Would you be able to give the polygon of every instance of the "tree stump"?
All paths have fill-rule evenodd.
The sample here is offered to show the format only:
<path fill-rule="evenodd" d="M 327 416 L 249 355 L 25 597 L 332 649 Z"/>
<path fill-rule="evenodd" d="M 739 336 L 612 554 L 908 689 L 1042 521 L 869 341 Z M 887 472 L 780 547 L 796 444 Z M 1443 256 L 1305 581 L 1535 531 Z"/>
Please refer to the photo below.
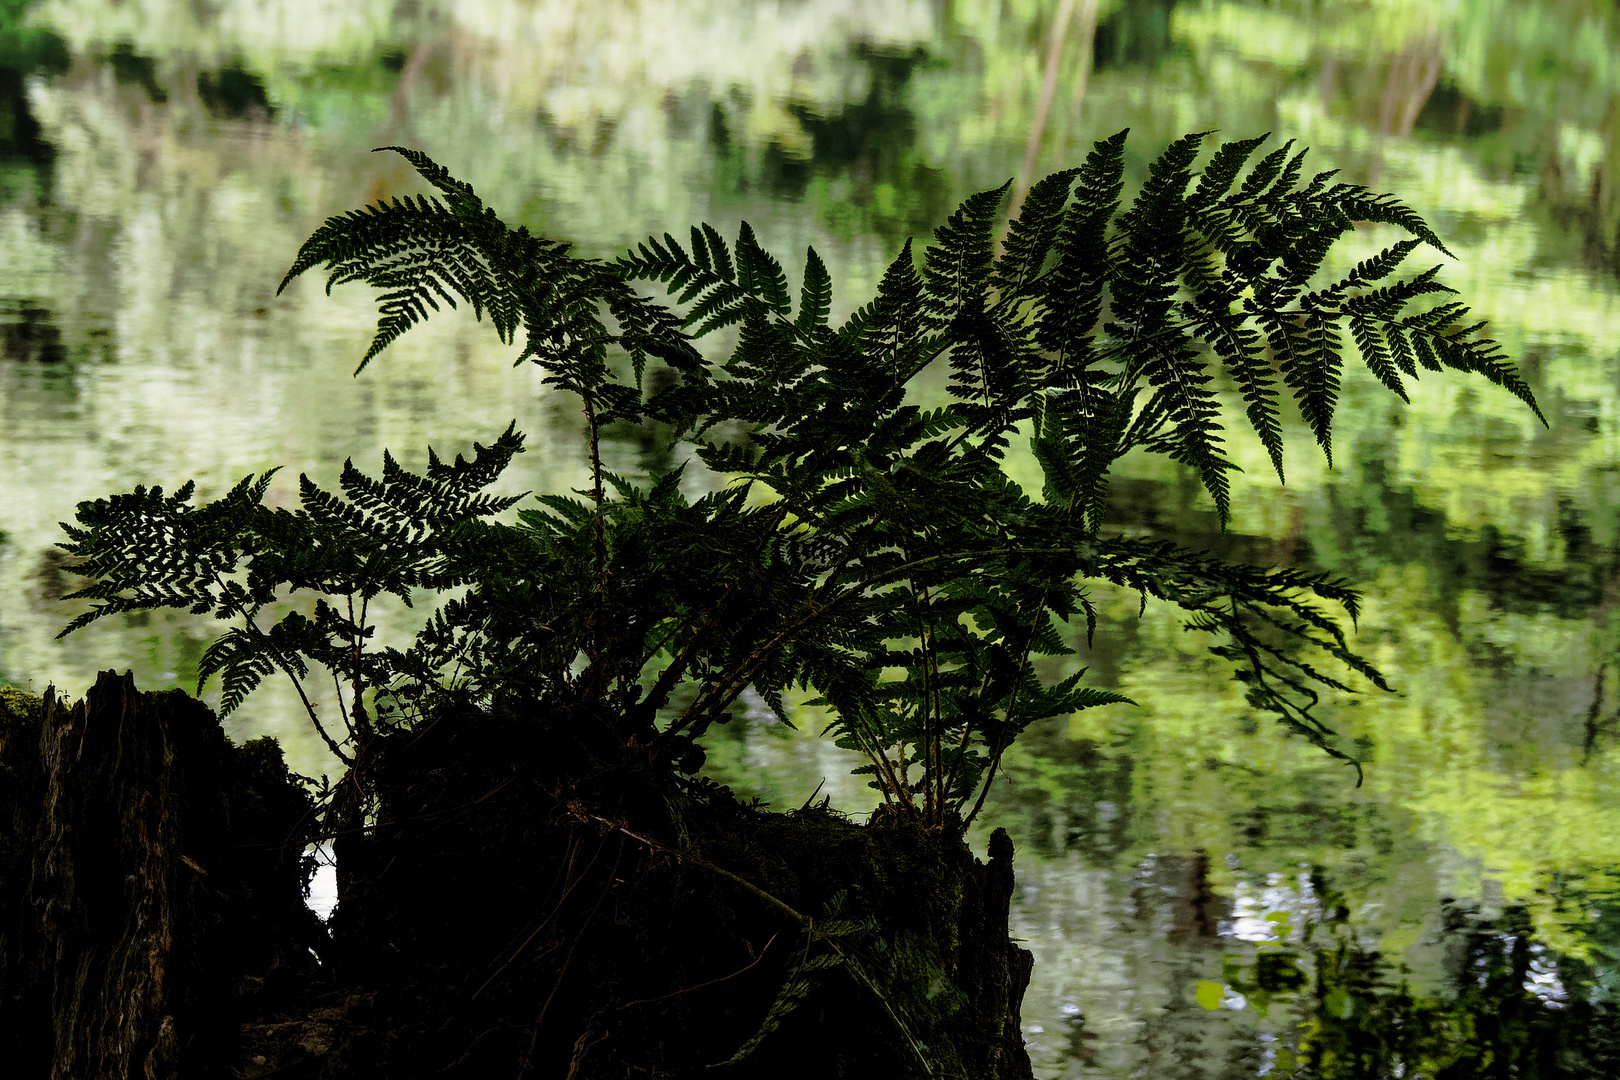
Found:
<path fill-rule="evenodd" d="M 206 1075 L 233 1052 L 237 1019 L 296 988 L 317 966 L 310 947 L 321 943 L 322 929 L 304 902 L 306 833 L 313 827 L 311 797 L 289 774 L 270 739 L 233 747 L 208 709 L 182 692 L 139 694 L 130 675 L 107 671 L 83 699 L 69 707 L 51 688 L 37 704 L 10 696 L 0 720 L 0 1033 L 9 1076 L 22 1080 L 89 1080 Z"/>
<path fill-rule="evenodd" d="M 822 806 L 781 813 L 743 805 L 718 784 L 678 775 L 596 740 L 595 718 L 560 709 L 522 715 L 454 714 L 380 740 L 374 770 L 372 825 L 339 844 L 340 890 L 331 922 L 338 978 L 309 1012 L 321 1016 L 322 1062 L 309 1060 L 310 1032 L 278 1028 L 255 1049 L 279 1077 L 613 1077 L 853 1078 L 1015 1080 L 1032 1076 L 1018 1018 L 1033 959 L 1007 936 L 1014 847 L 1004 831 L 992 836 L 988 863 L 976 859 L 960 837 L 885 819 L 862 825 Z M 772 1005 L 796 982 L 803 990 L 780 1012 Z"/>
<path fill-rule="evenodd" d="M 269 739 L 233 747 L 208 709 L 182 693 L 138 694 L 130 677 L 104 672 L 85 699 L 70 707 L 53 694 L 0 714 L 0 1032 L 8 1080 L 167 1080 L 182 1076 L 332 1080 L 345 1077 L 720 1077 L 1023 1080 L 1031 1075 L 1018 1024 L 1031 958 L 1007 938 L 1013 844 L 998 830 L 982 863 L 956 835 L 885 820 L 859 825 L 822 806 L 782 814 L 739 804 L 724 787 L 674 772 L 628 742 L 601 739 L 598 718 L 555 708 L 499 717 L 471 710 L 380 737 L 364 828 L 336 839 L 343 873 L 330 938 L 303 902 L 315 806 Z"/>

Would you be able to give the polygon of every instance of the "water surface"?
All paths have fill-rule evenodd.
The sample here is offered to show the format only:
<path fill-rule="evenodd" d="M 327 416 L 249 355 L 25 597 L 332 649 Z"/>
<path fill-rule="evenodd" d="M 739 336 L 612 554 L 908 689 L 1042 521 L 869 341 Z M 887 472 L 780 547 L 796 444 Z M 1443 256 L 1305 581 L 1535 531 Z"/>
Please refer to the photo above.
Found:
<path fill-rule="evenodd" d="M 864 300 L 907 235 L 925 235 L 966 193 L 1076 163 L 1093 140 L 1129 126 L 1132 176 L 1170 139 L 1192 129 L 1300 140 L 1319 167 L 1398 193 L 1433 223 L 1458 257 L 1445 271 L 1526 370 L 1550 427 L 1483 382 L 1426 380 L 1402 406 L 1365 375 L 1346 379 L 1331 468 L 1299 425 L 1289 430 L 1288 485 L 1279 487 L 1258 445 L 1239 440 L 1234 522 L 1224 535 L 1196 481 L 1167 461 L 1128 460 L 1114 491 L 1111 521 L 1246 559 L 1333 570 L 1366 591 L 1358 643 L 1399 689 L 1330 701 L 1327 718 L 1367 766 L 1366 782 L 1257 719 L 1223 669 L 1169 612 L 1099 593 L 1107 618 L 1077 663 L 1139 703 L 1043 725 L 1014 750 L 985 822 L 1010 828 L 1020 847 L 1015 929 L 1038 957 L 1024 1012 L 1028 1042 L 1043 1077 L 1410 1076 L 1451 1062 L 1454 1074 L 1614 1075 L 1612 994 L 1620 989 L 1620 712 L 1615 614 L 1620 437 L 1616 227 L 1620 217 L 1620 16 L 1598 0 L 1316 3 L 1047 2 L 555 2 L 195 4 L 57 0 L 0 16 L 0 673 L 19 686 L 83 689 L 100 667 L 132 667 L 142 688 L 191 687 L 209 627 L 168 615 L 107 621 L 58 643 L 71 577 L 54 546 L 77 501 L 152 482 L 218 494 L 246 473 L 286 465 L 272 498 L 292 500 L 299 471 L 329 484 L 346 458 L 374 470 L 386 445 L 408 465 L 494 437 L 514 417 L 531 442 L 509 475 L 513 491 L 580 487 L 579 418 L 465 312 L 434 320 L 351 379 L 374 316 L 369 295 L 353 286 L 325 299 L 314 277 L 274 294 L 297 246 L 327 215 L 420 187 L 407 165 L 373 146 L 410 144 L 446 163 L 506 216 L 598 254 L 704 219 L 729 232 L 745 217 L 792 268 L 812 242 L 833 270 L 840 312 Z M 710 738 L 710 773 L 784 807 L 820 792 L 855 815 L 872 803 L 806 709 L 796 733 L 753 709 Z M 230 720 L 234 734 L 276 733 L 305 773 L 332 771 L 288 691 L 272 683 Z M 611 447 L 620 472 L 648 467 L 639 442 Z M 1344 244 L 1345 263 L 1389 239 L 1371 230 Z"/>

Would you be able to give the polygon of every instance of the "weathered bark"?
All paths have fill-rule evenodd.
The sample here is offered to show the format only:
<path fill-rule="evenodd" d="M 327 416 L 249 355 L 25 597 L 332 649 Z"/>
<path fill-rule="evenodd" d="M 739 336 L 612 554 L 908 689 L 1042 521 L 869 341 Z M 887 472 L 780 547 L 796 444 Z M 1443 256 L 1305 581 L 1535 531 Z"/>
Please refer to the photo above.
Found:
<path fill-rule="evenodd" d="M 889 822 L 859 825 L 821 807 L 783 814 L 740 805 L 720 786 L 680 776 L 607 718 L 558 706 L 532 716 L 446 715 L 419 731 L 380 736 L 370 764 L 371 817 L 364 830 L 336 838 L 342 876 L 330 943 L 315 940 L 299 894 L 308 802 L 276 761 L 231 747 L 206 709 L 182 695 L 141 695 L 109 672 L 73 710 L 49 697 L 32 720 L 0 727 L 0 760 L 12 774 L 0 804 L 0 987 L 0 1039 L 27 1046 L 18 1078 L 131 1076 L 422 1077 L 923 1077 L 925 1055 L 935 1077 L 1029 1078 L 1017 1019 L 1031 958 L 1008 940 L 1012 843 L 998 831 L 982 864 L 956 835 Z M 771 1004 L 797 978 L 803 991 L 786 1013 Z M 305 944 L 319 945 L 324 963 L 316 967 Z M 840 961 L 801 971 L 809 957 Z"/>
<path fill-rule="evenodd" d="M 6 1045 L 8 1076 L 88 1080 L 208 1075 L 231 1053 L 236 1010 L 258 1008 L 255 997 L 289 991 L 316 970 L 309 946 L 320 942 L 321 928 L 303 902 L 303 834 L 310 828 L 311 800 L 289 776 L 273 742 L 231 746 L 209 709 L 182 693 L 140 694 L 129 676 L 104 671 L 84 699 L 69 708 L 50 688 L 36 709 L 7 711 L 0 747 L 5 784 L 0 821 L 0 1041 Z"/>

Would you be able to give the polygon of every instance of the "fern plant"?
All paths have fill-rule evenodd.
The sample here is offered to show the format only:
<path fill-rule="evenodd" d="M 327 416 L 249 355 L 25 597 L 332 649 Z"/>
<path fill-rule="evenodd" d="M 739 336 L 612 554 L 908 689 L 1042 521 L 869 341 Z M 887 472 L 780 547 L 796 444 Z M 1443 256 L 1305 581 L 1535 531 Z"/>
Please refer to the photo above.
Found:
<path fill-rule="evenodd" d="M 112 613 L 171 607 L 233 623 L 201 656 L 199 690 L 215 672 L 222 674 L 221 713 L 231 713 L 262 680 L 280 668 L 290 676 L 314 726 L 333 753 L 351 766 L 354 759 L 329 732 L 303 683 L 315 662 L 332 677 L 347 744 L 372 730 L 366 692 L 390 686 L 396 714 L 412 678 L 438 681 L 439 668 L 422 666 L 449 659 L 441 628 L 462 617 L 466 603 L 453 601 L 436 614 L 412 651 L 366 648 L 376 629 L 370 618 L 372 601 L 391 594 L 410 606 L 415 590 L 446 590 L 492 578 L 513 538 L 485 521 L 520 500 L 482 493 L 521 449 L 523 438 L 510 426 L 491 447 L 477 446 L 474 461 L 441 462 L 430 450 L 427 474 L 414 475 L 385 453 L 382 480 L 367 477 L 346 461 L 340 483 L 345 497 L 327 493 L 302 476 L 300 512 L 268 508 L 262 501 L 276 470 L 245 478 L 223 497 L 202 506 L 191 505 L 195 485 L 188 483 L 170 496 L 155 487 L 81 504 L 64 548 L 82 560 L 79 569 L 96 580 L 72 595 L 98 601 L 63 630 L 61 636 Z M 266 611 L 303 590 L 318 595 L 310 615 L 294 609 L 265 626 Z"/>
<path fill-rule="evenodd" d="M 751 688 L 786 721 L 784 694 L 796 686 L 830 709 L 832 737 L 857 752 L 892 815 L 928 826 L 964 830 L 980 810 L 1005 750 L 1033 721 L 1126 700 L 1074 676 L 1044 681 L 1036 658 L 1071 653 L 1074 633 L 1096 629 L 1088 586 L 1104 581 L 1177 606 L 1246 685 L 1250 705 L 1352 766 L 1313 711 L 1322 688 L 1347 691 L 1346 671 L 1384 688 L 1383 677 L 1352 649 L 1333 605 L 1354 620 L 1357 594 L 1326 574 L 1248 566 L 1103 528 L 1110 468 L 1131 450 L 1164 454 L 1197 473 L 1225 523 L 1231 499 L 1220 379 L 1236 388 L 1245 420 L 1283 478 L 1283 398 L 1289 397 L 1331 461 L 1331 426 L 1348 353 L 1399 396 L 1422 371 L 1477 373 L 1536 408 L 1530 389 L 1433 270 L 1396 276 L 1419 245 L 1446 250 L 1427 224 L 1394 197 L 1302 172 L 1305 153 L 1286 145 L 1253 161 L 1263 138 L 1224 143 L 1195 171 L 1205 135 L 1187 135 L 1159 155 L 1130 205 L 1123 204 L 1125 131 L 1097 143 L 1082 165 L 1035 183 L 998 241 L 1009 185 L 968 197 L 918 259 L 909 241 L 885 272 L 875 297 L 839 325 L 831 323 L 832 280 L 814 249 L 807 250 L 798 290 L 745 223 L 731 244 L 709 225 L 650 239 L 614 262 L 573 257 L 566 246 L 508 226 L 467 186 L 420 152 L 396 147 L 438 194 L 393 200 L 330 219 L 304 244 L 281 287 L 311 269 L 380 289 L 378 330 L 359 368 L 444 304 L 466 303 L 583 410 L 591 484 L 497 520 L 513 502 L 481 493 L 522 446 L 511 428 L 472 462 L 438 462 L 418 477 L 386 458 L 381 481 L 345 467 L 342 498 L 303 482 L 301 512 L 262 507 L 268 474 L 203 507 L 153 489 L 82 505 L 66 546 L 96 581 L 77 595 L 95 603 L 67 629 L 134 607 L 181 606 L 235 623 L 208 651 L 202 674 L 222 673 L 226 710 L 276 667 L 301 684 L 314 662 L 350 684 L 343 731 L 322 734 L 344 756 L 378 723 L 412 724 L 453 696 L 494 708 L 513 700 L 582 704 L 624 720 L 629 749 L 695 769 L 693 742 Z M 689 460 L 643 484 L 606 469 L 599 441 L 607 424 L 665 424 Z M 456 589 L 409 649 L 374 648 L 365 611 L 375 595 Z M 1394 226 L 1409 236 L 1332 280 L 1322 270 L 1333 242 L 1363 221 Z M 316 593 L 315 609 L 261 628 L 259 616 L 288 590 Z M 926 409 L 912 399 L 920 376 L 946 365 L 950 402 Z M 1042 471 L 1041 491 L 1027 492 L 1009 476 L 1008 457 L 1026 445 Z M 737 344 L 723 360 L 705 358 L 693 341 L 733 327 Z M 689 499 L 680 481 L 694 459 L 712 475 L 712 494 Z M 650 300 L 637 284 L 662 286 L 672 302 Z"/>

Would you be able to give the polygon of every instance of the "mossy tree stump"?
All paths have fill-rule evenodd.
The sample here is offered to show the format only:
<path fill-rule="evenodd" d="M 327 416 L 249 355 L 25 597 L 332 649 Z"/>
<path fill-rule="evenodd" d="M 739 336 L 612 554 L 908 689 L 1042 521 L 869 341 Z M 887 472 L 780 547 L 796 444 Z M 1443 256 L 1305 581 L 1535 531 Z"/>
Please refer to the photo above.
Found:
<path fill-rule="evenodd" d="M 7 714 L 0 736 L 6 784 L 0 811 L 0 1039 L 18 1048 L 16 1077 L 460 1077 L 1030 1077 L 1017 1016 L 1032 961 L 1007 938 L 1012 842 L 997 831 L 985 864 L 956 835 L 888 821 L 861 826 L 822 806 L 783 814 L 740 804 L 719 785 L 677 774 L 630 744 L 601 739 L 591 717 L 558 710 L 529 716 L 447 715 L 417 731 L 381 736 L 373 759 L 370 809 L 364 831 L 336 838 L 343 874 L 329 938 L 302 902 L 305 845 L 316 832 L 312 804 L 267 740 L 233 748 L 208 710 L 182 693 L 137 694 L 129 677 L 108 673 L 71 709 L 52 695 Z"/>

